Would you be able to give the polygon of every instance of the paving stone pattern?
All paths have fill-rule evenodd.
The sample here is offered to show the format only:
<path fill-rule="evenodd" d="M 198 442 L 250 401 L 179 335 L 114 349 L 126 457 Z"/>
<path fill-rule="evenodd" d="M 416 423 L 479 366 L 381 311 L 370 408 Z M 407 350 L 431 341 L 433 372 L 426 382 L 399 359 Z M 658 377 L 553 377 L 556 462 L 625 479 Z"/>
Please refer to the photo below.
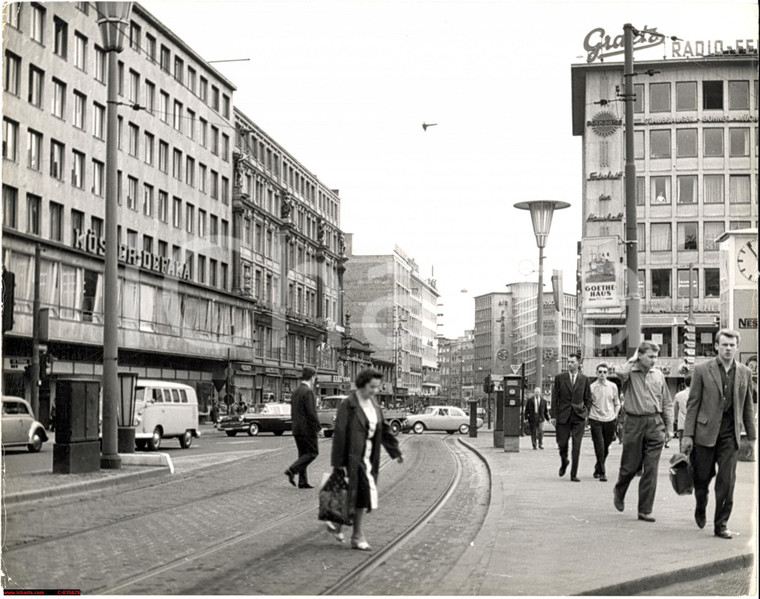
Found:
<path fill-rule="evenodd" d="M 303 491 L 291 487 L 282 473 L 293 458 L 293 451 L 268 453 L 254 459 L 225 464 L 191 477 L 182 477 L 158 484 L 121 487 L 80 496 L 13 505 L 6 512 L 4 557 L 5 585 L 10 588 L 80 588 L 84 593 L 153 594 L 313 594 L 331 585 L 368 555 L 335 543 L 316 518 L 317 490 Z M 390 542 L 442 493 L 455 467 L 452 455 L 441 447 L 446 435 L 404 436 L 405 463 L 388 462 L 380 476 L 380 509 L 366 517 L 366 533 L 376 548 Z M 329 451 L 323 451 L 310 470 L 312 481 L 318 481 L 321 472 L 329 471 Z"/>

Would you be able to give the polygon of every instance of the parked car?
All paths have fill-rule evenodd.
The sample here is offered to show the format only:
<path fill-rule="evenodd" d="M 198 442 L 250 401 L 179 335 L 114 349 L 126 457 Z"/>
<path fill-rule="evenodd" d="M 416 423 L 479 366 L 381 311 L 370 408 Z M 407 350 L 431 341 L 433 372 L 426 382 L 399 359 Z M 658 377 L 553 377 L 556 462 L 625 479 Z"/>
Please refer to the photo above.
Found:
<path fill-rule="evenodd" d="M 270 432 L 280 437 L 285 431 L 292 431 L 291 405 L 287 403 L 266 403 L 252 406 L 244 414 L 226 416 L 220 419 L 218 430 L 223 430 L 228 436 L 233 437 L 239 432 L 245 432 L 250 436 L 255 436 L 262 432 Z"/>
<path fill-rule="evenodd" d="M 467 434 L 469 430 L 470 417 L 460 408 L 452 406 L 428 406 L 422 413 L 414 415 L 410 415 L 404 423 L 403 430 L 406 432 L 410 430 L 419 435 L 426 430 L 443 431 L 453 434 L 458 431 L 462 434 Z M 477 417 L 477 427 L 480 428 L 483 424 L 483 418 Z"/>
<path fill-rule="evenodd" d="M 334 430 L 334 425 L 338 407 L 341 402 L 348 395 L 335 395 L 331 396 L 318 397 L 317 402 L 317 413 L 323 435 L 328 438 L 332 437 Z"/>
<path fill-rule="evenodd" d="M 137 449 L 159 450 L 163 438 L 178 438 L 181 448 L 189 448 L 193 439 L 201 436 L 198 427 L 198 403 L 195 390 L 190 385 L 159 380 L 139 379 L 135 389 L 135 436 Z"/>
<path fill-rule="evenodd" d="M 48 438 L 44 428 L 41 423 L 35 420 L 29 402 L 22 398 L 13 396 L 3 396 L 2 401 L 2 447 L 21 447 L 26 446 L 30 452 L 39 452 Z"/>
<path fill-rule="evenodd" d="M 319 397 L 318 402 L 317 411 L 322 431 L 325 437 L 329 438 L 333 436 L 335 418 L 339 404 L 348 395 L 336 395 L 332 396 Z M 399 408 L 383 408 L 384 421 L 389 425 L 392 433 L 396 435 L 402 430 L 403 424 L 407 416 L 406 410 Z"/>

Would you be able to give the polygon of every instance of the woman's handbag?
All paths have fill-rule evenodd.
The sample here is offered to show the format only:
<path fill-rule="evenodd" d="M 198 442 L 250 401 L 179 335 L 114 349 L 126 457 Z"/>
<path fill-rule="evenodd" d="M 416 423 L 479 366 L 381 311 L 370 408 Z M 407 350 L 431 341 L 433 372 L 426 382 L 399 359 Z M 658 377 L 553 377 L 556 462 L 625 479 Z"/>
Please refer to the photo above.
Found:
<path fill-rule="evenodd" d="M 348 484 L 343 476 L 337 472 L 333 472 L 324 482 L 319 491 L 319 511 L 318 516 L 319 520 L 324 520 L 343 525 L 350 525 L 354 523 L 349 509 L 348 500 Z"/>

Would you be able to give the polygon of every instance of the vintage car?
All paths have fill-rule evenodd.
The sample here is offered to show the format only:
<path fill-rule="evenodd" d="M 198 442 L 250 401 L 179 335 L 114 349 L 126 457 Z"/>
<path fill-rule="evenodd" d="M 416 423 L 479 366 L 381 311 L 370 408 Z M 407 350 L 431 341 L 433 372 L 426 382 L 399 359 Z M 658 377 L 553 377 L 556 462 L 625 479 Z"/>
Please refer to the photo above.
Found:
<path fill-rule="evenodd" d="M 218 425 L 218 429 L 224 431 L 228 436 L 233 437 L 239 432 L 245 432 L 250 436 L 255 436 L 263 432 L 271 432 L 280 437 L 285 431 L 292 431 L 291 405 L 287 403 L 265 403 L 252 406 L 245 413 L 238 415 L 230 415 L 222 417 Z"/>
<path fill-rule="evenodd" d="M 29 402 L 22 398 L 11 396 L 4 396 L 2 400 L 2 447 L 21 447 L 26 446 L 29 452 L 39 452 L 43 444 L 48 438 L 44 428 L 41 423 L 35 420 Z"/>
<path fill-rule="evenodd" d="M 460 408 L 452 406 L 428 406 L 422 413 L 418 414 L 409 415 L 402 428 L 406 433 L 410 430 L 419 435 L 426 430 L 437 431 L 445 431 L 451 435 L 458 431 L 462 434 L 469 433 L 470 417 Z M 483 424 L 483 418 L 477 417 L 477 427 L 480 428 Z"/>
<path fill-rule="evenodd" d="M 338 406 L 343 399 L 347 397 L 346 395 L 336 395 L 332 396 L 319 397 L 318 401 L 317 412 L 323 434 L 328 438 L 332 437 L 334 430 L 334 424 Z M 383 408 L 384 421 L 389 425 L 392 433 L 396 435 L 402 430 L 403 424 L 407 416 L 406 410 L 402 409 Z"/>

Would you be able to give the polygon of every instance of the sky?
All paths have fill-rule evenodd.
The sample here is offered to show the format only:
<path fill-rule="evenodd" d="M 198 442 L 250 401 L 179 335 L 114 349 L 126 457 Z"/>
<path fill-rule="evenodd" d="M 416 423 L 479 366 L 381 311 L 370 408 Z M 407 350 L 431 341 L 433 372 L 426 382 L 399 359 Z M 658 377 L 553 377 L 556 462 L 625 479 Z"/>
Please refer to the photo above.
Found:
<path fill-rule="evenodd" d="M 584 37 L 598 26 L 614 38 L 628 21 L 638 28 L 652 27 L 686 41 L 757 39 L 758 3 L 744 0 L 571 1 L 383 0 L 217 0 L 161 1 L 145 0 L 141 3 L 206 60 L 251 59 L 213 65 L 237 87 L 233 103 L 330 188 L 341 190 L 341 230 L 354 234 L 355 254 L 390 254 L 396 244 L 417 261 L 422 275 L 435 278 L 440 295 L 439 333 L 455 338 L 474 325 L 474 296 L 504 290 L 506 283 L 537 280 L 538 251 L 528 213 L 513 208 L 515 202 L 540 199 L 567 201 L 572 207 L 555 213 L 545 253 L 545 288 L 553 269 L 563 270 L 565 291 L 575 292 L 576 245 L 581 236 L 582 167 L 581 138 L 572 136 L 570 66 L 585 63 Z M 661 46 L 637 53 L 635 59 L 658 59 L 672 50 Z M 423 131 L 422 122 L 438 124 Z"/>

